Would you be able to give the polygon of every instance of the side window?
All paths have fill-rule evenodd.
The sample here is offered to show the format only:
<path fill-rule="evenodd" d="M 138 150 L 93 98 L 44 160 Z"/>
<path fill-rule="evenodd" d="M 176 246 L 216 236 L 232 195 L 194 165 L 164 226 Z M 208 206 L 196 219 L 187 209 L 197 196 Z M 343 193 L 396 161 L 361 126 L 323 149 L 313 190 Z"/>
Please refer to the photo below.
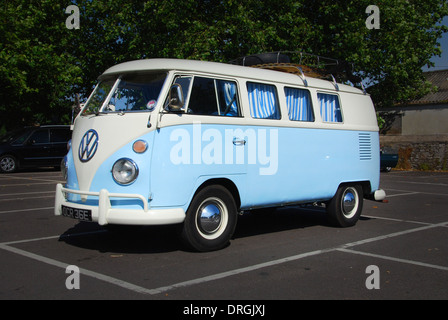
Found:
<path fill-rule="evenodd" d="M 271 85 L 255 83 L 247 83 L 247 87 L 249 100 L 250 111 L 253 118 L 264 119 L 280 119 L 281 115 L 280 114 L 277 96 L 277 92 L 275 86 Z"/>
<path fill-rule="evenodd" d="M 48 129 L 42 129 L 34 132 L 29 139 L 29 143 L 30 142 L 33 144 L 42 144 L 49 143 L 49 136 Z"/>
<path fill-rule="evenodd" d="M 218 95 L 218 101 L 219 111 L 220 115 L 227 116 L 240 116 L 239 109 L 239 103 L 237 87 L 236 83 L 231 81 L 223 80 L 216 80 L 216 84 Z"/>
<path fill-rule="evenodd" d="M 320 111 L 323 122 L 342 122 L 342 115 L 338 97 L 337 95 L 331 94 L 318 93 L 318 99 L 320 106 Z"/>
<path fill-rule="evenodd" d="M 69 129 L 55 128 L 57 129 L 50 129 L 50 141 L 53 143 L 66 143 L 69 139 L 70 141 L 71 132 Z"/>
<path fill-rule="evenodd" d="M 299 89 L 295 88 L 284 88 L 286 99 L 289 119 L 293 121 L 306 121 L 310 122 L 314 121 L 314 115 L 313 113 L 310 94 L 308 90 Z"/>
<path fill-rule="evenodd" d="M 214 80 L 209 78 L 195 77 L 194 80 L 190 98 L 188 108 L 189 108 L 188 112 L 193 114 L 202 115 L 218 115 L 218 108 L 215 89 Z"/>
<path fill-rule="evenodd" d="M 236 82 L 225 80 L 219 80 L 211 78 L 199 77 L 177 77 L 175 83 L 181 84 L 185 100 L 187 102 L 190 83 L 193 82 L 188 105 L 188 113 L 198 115 L 231 116 L 240 116 L 239 107 L 238 91 Z"/>

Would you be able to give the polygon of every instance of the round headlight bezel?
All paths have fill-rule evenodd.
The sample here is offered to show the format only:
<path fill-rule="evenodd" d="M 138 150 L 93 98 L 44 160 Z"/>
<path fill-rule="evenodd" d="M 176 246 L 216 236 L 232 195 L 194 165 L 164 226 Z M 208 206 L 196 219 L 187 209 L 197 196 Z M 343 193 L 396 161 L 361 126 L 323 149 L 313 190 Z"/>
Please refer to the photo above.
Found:
<path fill-rule="evenodd" d="M 115 162 L 112 168 L 111 173 L 112 171 L 112 176 L 115 182 L 121 185 L 129 185 L 134 183 L 138 176 L 139 170 L 137 165 L 132 159 L 126 158 L 121 158 Z"/>

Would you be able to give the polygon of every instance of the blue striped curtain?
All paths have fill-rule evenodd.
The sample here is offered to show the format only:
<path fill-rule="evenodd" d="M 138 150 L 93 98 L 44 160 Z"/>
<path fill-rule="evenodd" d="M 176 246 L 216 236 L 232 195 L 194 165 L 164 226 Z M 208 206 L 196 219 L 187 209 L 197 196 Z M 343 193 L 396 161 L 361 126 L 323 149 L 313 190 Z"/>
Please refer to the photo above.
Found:
<path fill-rule="evenodd" d="M 338 96 L 330 94 L 318 93 L 318 98 L 320 106 L 320 111 L 322 118 L 323 122 L 342 122 L 342 116 Z"/>
<path fill-rule="evenodd" d="M 278 109 L 275 86 L 262 84 L 251 83 L 247 83 L 247 84 L 251 114 L 252 118 L 272 119 L 280 119 L 280 113 Z"/>
<path fill-rule="evenodd" d="M 290 88 L 285 88 L 285 92 L 288 111 L 289 119 L 295 121 L 314 121 L 314 118 L 311 105 L 311 101 L 309 91 L 305 90 Z"/>

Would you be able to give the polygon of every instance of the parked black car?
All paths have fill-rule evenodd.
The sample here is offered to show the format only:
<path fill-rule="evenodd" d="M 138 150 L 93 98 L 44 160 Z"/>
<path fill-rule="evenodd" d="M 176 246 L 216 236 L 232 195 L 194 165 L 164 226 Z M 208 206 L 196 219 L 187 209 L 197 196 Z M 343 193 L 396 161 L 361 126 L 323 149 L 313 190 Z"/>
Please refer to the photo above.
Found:
<path fill-rule="evenodd" d="M 22 129 L 10 132 L 0 137 L 0 172 L 7 173 L 14 172 L 20 168 L 29 167 L 59 167 L 63 158 L 67 153 L 67 144 L 71 137 L 71 133 L 70 126 L 57 125 L 55 126 L 27 127 Z"/>
<path fill-rule="evenodd" d="M 382 150 L 380 156 L 380 169 L 381 171 L 390 172 L 392 168 L 395 168 L 398 163 L 399 158 L 398 154 L 386 153 L 385 154 Z"/>

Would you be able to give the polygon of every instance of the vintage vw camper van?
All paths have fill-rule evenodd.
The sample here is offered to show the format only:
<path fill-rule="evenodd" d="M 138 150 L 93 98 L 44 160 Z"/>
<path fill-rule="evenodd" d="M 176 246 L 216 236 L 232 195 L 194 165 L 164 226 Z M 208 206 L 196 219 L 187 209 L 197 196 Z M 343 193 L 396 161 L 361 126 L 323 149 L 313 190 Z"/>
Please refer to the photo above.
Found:
<path fill-rule="evenodd" d="M 55 214 L 103 225 L 148 225 L 181 224 L 181 239 L 195 250 L 204 251 L 220 249 L 227 245 L 234 231 L 239 213 L 255 209 L 313 203 L 325 204 L 330 219 L 340 227 L 354 226 L 361 214 L 364 197 L 382 201 L 386 194 L 380 189 L 379 138 L 375 111 L 370 97 L 358 88 L 330 81 L 274 70 L 210 62 L 170 59 L 148 59 L 122 63 L 108 69 L 99 77 L 99 81 L 85 105 L 74 121 L 72 138 L 64 167 L 67 182 L 56 186 Z"/>

